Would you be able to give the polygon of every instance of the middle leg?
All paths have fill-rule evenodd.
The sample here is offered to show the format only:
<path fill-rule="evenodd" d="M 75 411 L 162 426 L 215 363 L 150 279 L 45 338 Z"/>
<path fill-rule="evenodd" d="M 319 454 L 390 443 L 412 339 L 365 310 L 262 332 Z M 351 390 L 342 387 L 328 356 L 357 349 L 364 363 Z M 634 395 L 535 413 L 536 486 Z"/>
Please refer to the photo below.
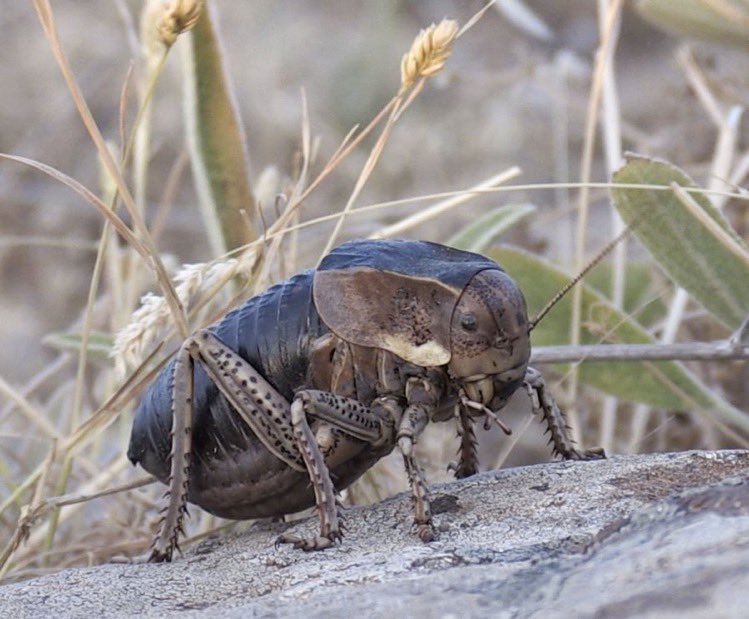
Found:
<path fill-rule="evenodd" d="M 329 473 L 330 469 L 350 461 L 364 450 L 374 451 L 373 455 L 389 453 L 394 445 L 394 430 L 402 409 L 396 398 L 387 396 L 378 398 L 370 408 L 353 399 L 318 390 L 304 390 L 297 393 L 291 407 L 292 422 L 296 441 L 313 482 L 321 527 L 319 537 L 305 538 L 292 535 L 284 535 L 279 538 L 279 543 L 288 543 L 305 550 L 319 550 L 329 547 L 342 537 L 334 486 Z M 337 440 L 328 445 L 324 459 L 317 440 L 309 425 L 308 417 L 324 421 L 327 426 L 336 430 Z"/>

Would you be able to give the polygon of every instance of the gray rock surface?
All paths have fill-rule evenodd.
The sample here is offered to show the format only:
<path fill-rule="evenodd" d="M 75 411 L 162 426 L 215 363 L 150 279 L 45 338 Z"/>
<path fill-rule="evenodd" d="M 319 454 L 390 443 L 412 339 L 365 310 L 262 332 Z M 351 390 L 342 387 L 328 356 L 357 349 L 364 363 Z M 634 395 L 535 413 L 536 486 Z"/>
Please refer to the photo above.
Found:
<path fill-rule="evenodd" d="M 441 538 L 424 545 L 412 535 L 410 498 L 403 495 L 374 506 L 347 510 L 348 533 L 342 545 L 324 552 L 305 553 L 286 547 L 274 549 L 274 538 L 283 531 L 308 535 L 316 530 L 316 518 L 289 524 L 260 523 L 247 532 L 206 541 L 171 564 L 109 565 L 71 570 L 25 582 L 0 586 L 0 615 L 7 617 L 236 617 L 392 617 L 747 617 L 749 613 L 749 451 L 724 451 L 615 457 L 605 461 L 554 463 L 493 472 L 432 488 L 433 509 Z"/>

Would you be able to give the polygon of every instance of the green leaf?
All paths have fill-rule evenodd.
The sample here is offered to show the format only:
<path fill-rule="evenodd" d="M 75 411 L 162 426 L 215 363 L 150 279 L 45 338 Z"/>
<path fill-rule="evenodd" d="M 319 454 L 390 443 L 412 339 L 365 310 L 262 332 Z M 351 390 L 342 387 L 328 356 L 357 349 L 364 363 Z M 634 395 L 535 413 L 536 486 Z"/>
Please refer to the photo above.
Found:
<path fill-rule="evenodd" d="M 626 164 L 613 174 L 614 183 L 664 186 L 665 190 L 614 187 L 612 191 L 613 202 L 625 222 L 634 225 L 634 233 L 668 275 L 730 329 L 735 330 L 749 314 L 749 251 L 744 243 L 721 214 L 701 192 L 680 192 L 672 187 L 695 187 L 694 183 L 683 171 L 668 163 L 628 154 Z"/>
<path fill-rule="evenodd" d="M 212 3 L 207 3 L 205 9 L 193 30 L 188 34 L 183 49 L 185 118 L 194 179 L 212 250 L 216 256 L 255 239 L 255 232 L 249 223 L 254 214 L 254 201 L 249 178 L 249 161 L 245 135 L 235 103 L 235 99 L 225 66 Z"/>
<path fill-rule="evenodd" d="M 483 251 L 493 240 L 526 216 L 537 209 L 533 204 L 513 204 L 500 207 L 482 216 L 474 222 L 468 225 L 447 241 L 447 245 L 468 251 L 479 252 Z"/>
<path fill-rule="evenodd" d="M 644 18 L 663 30 L 679 35 L 749 49 L 749 7 L 745 1 L 737 2 L 726 0 L 720 4 L 706 0 L 639 0 L 636 6 L 639 12 Z"/>
<path fill-rule="evenodd" d="M 109 359 L 114 343 L 114 338 L 111 334 L 92 330 L 89 334 L 87 349 L 88 355 L 92 358 L 103 360 Z M 42 340 L 44 344 L 62 351 L 71 351 L 80 352 L 81 348 L 82 338 L 79 333 L 73 333 L 55 332 L 44 336 Z"/>
<path fill-rule="evenodd" d="M 711 411 L 724 422 L 749 431 L 749 417 L 713 393 L 680 363 L 659 361 L 584 363 L 580 364 L 580 381 L 623 399 L 646 403 L 656 407 L 669 409 Z M 518 249 L 501 247 L 488 250 L 487 255 L 497 261 L 518 283 L 528 303 L 529 315 L 534 316 L 543 308 L 551 297 L 572 278 L 542 259 Z M 581 344 L 608 343 L 656 343 L 642 326 L 617 309 L 599 293 L 583 282 Z M 553 308 L 532 332 L 533 346 L 568 344 L 572 307 L 572 295 L 567 295 Z"/>
<path fill-rule="evenodd" d="M 661 296 L 663 292 L 656 288 L 662 288 L 663 282 L 653 277 L 652 265 L 645 262 L 632 262 L 625 265 L 625 286 L 623 302 L 624 311 L 642 325 L 648 327 L 664 317 L 668 309 Z M 585 282 L 610 300 L 612 299 L 613 267 L 610 262 L 603 262 L 591 270 L 585 277 Z"/>

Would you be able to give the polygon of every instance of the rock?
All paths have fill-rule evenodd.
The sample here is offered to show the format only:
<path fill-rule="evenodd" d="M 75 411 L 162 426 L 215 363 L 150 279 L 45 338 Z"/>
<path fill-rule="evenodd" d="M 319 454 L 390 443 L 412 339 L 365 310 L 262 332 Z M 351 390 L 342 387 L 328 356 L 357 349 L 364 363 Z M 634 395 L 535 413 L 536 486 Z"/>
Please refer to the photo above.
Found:
<path fill-rule="evenodd" d="M 439 540 L 424 545 L 411 533 L 411 500 L 404 494 L 374 506 L 349 509 L 346 515 L 347 534 L 342 545 L 322 552 L 306 553 L 286 547 L 274 549 L 273 540 L 283 531 L 306 535 L 316 532 L 316 518 L 289 524 L 261 523 L 245 533 L 207 540 L 170 564 L 107 565 L 69 570 L 33 580 L 0 586 L 0 607 L 6 617 L 198 617 L 444 617 L 745 617 L 749 606 L 749 451 L 722 451 L 615 457 L 605 461 L 556 463 L 496 471 L 431 488 Z"/>

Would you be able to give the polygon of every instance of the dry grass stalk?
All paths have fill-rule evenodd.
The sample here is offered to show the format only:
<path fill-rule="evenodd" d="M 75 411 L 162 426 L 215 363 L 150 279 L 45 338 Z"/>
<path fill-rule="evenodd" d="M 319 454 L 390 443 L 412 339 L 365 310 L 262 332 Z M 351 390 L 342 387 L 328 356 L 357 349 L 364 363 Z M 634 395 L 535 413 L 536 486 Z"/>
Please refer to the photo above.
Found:
<path fill-rule="evenodd" d="M 327 254 L 333 247 L 346 218 L 371 175 L 380 158 L 393 127 L 402 114 L 409 106 L 422 89 L 418 86 L 423 85 L 423 80 L 403 101 L 403 96 L 419 78 L 425 79 L 434 75 L 443 67 L 452 50 L 452 44 L 458 34 L 459 28 L 456 21 L 445 19 L 437 25 L 433 24 L 419 33 L 415 39 L 408 53 L 403 56 L 401 63 L 401 86 L 399 92 L 386 107 L 389 111 L 385 124 L 360 173 L 353 190 L 346 203 L 321 255 Z"/>
<path fill-rule="evenodd" d="M 612 50 L 610 61 L 605 64 L 603 69 L 601 101 L 601 129 L 607 174 L 609 178 L 620 165 L 623 160 L 620 111 L 614 67 L 614 54 Z M 619 309 L 623 309 L 626 280 L 627 238 L 616 244 L 612 256 L 612 302 Z M 619 404 L 618 398 L 609 395 L 604 398 L 600 413 L 600 423 L 599 440 L 595 443 L 601 446 L 607 453 L 613 451 L 617 411 Z M 602 37 L 606 35 L 607 10 L 611 0 L 597 0 L 599 31 Z M 611 208 L 611 223 L 613 233 L 617 236 L 623 232 L 625 225 L 616 208 Z M 619 27 L 614 27 L 610 47 L 614 50 L 618 43 Z"/>
<path fill-rule="evenodd" d="M 392 237 L 398 235 L 438 216 L 447 211 L 476 197 L 486 190 L 489 190 L 518 176 L 522 173 L 519 167 L 514 166 L 462 192 L 457 193 L 435 204 L 397 222 L 381 229 L 370 235 L 369 238 L 378 239 Z"/>
<path fill-rule="evenodd" d="M 232 252 L 237 257 L 225 256 L 211 262 L 184 266 L 174 277 L 176 295 L 183 307 L 189 307 L 196 297 L 201 296 L 207 302 L 230 280 L 238 276 L 247 281 L 251 280 L 260 261 L 278 251 L 280 242 L 301 203 L 315 186 L 341 161 L 365 135 L 361 135 L 347 148 L 337 150 L 335 162 L 331 161 L 309 187 L 305 190 L 303 186 L 308 168 L 309 149 L 305 148 L 299 182 L 295 188 L 290 203 L 278 219 L 268 230 L 264 237 Z M 154 294 L 147 294 L 141 300 L 141 305 L 135 312 L 129 324 L 117 335 L 112 353 L 120 377 L 125 375 L 128 367 L 137 367 L 150 352 L 157 339 L 163 339 L 164 330 L 173 325 L 172 314 L 165 298 Z M 271 239 L 277 240 L 267 252 L 263 247 L 263 243 Z M 309 138 L 303 138 L 303 144 L 309 145 Z"/>
<path fill-rule="evenodd" d="M 383 209 L 415 205 L 436 200 L 444 201 L 427 209 L 430 211 L 439 207 L 441 213 L 462 204 L 465 200 L 486 194 L 503 194 L 537 190 L 578 189 L 583 185 L 579 182 L 557 183 L 539 183 L 504 185 L 498 185 L 517 175 L 521 171 L 516 167 L 512 167 L 496 176 L 482 181 L 475 186 L 461 190 L 420 195 L 375 203 L 352 209 L 350 214 L 362 214 Z M 604 189 L 621 188 L 644 189 L 659 192 L 671 191 L 670 187 L 660 185 L 640 184 L 628 184 L 605 182 L 591 182 L 586 185 L 592 189 Z M 709 195 L 748 201 L 749 195 L 739 188 L 735 191 L 717 191 L 701 188 L 687 188 L 687 193 L 692 194 Z M 286 228 L 285 233 L 306 228 L 340 218 L 340 212 L 314 218 Z M 538 221 L 545 224 L 556 221 L 560 217 L 572 211 L 553 212 L 549 215 L 540 215 Z M 372 234 L 372 238 L 385 238 L 385 230 L 390 236 L 401 233 L 394 227 L 402 224 L 398 223 Z M 405 229 L 410 229 L 416 225 L 410 217 L 404 219 Z M 421 223 L 432 218 L 435 214 L 427 217 L 418 212 Z M 743 174 L 749 174 L 749 153 L 745 166 L 748 171 Z M 266 239 L 274 238 L 274 234 L 267 234 Z"/>
<path fill-rule="evenodd" d="M 399 113 L 403 109 L 400 104 L 400 99 L 396 97 L 390 113 L 384 127 L 371 151 L 357 180 L 353 190 L 340 214 L 333 231 L 329 238 L 327 243 L 321 254 L 320 260 L 332 249 L 346 217 L 352 209 L 354 204 L 372 173 L 384 149 L 385 145 Z"/>
<path fill-rule="evenodd" d="M 15 546 L 7 548 L 3 555 L 11 555 L 17 550 L 21 541 L 26 543 L 19 557 L 13 557 L 17 568 L 23 561 L 22 555 L 32 558 L 44 549 L 49 552 L 50 546 L 46 538 L 48 534 L 43 530 L 38 528 L 32 532 L 32 525 L 41 520 L 59 513 L 61 507 L 67 507 L 66 511 L 59 516 L 60 523 L 71 520 L 80 512 L 88 501 L 122 493 L 154 483 L 155 479 L 150 476 L 145 476 L 118 484 L 113 486 L 115 479 L 119 477 L 125 468 L 129 468 L 129 464 L 125 458 L 117 458 L 97 474 L 91 474 L 92 478 L 75 493 L 67 494 L 58 494 L 48 497 L 39 497 L 23 508 L 16 533 L 14 534 Z M 138 500 L 131 495 L 128 501 Z M 22 531 L 24 538 L 19 537 Z"/>
<path fill-rule="evenodd" d="M 738 6 L 726 0 L 702 0 L 705 6 L 730 22 L 738 23 L 745 28 L 749 29 L 749 7 L 745 6 Z"/>
<path fill-rule="evenodd" d="M 58 36 L 54 16 L 49 0 L 34 0 L 34 6 L 51 48 L 82 121 L 95 145 L 102 162 L 116 183 L 118 191 L 140 237 L 136 242 L 129 228 L 125 227 L 129 234 L 124 237 L 134 247 L 141 247 L 141 253 L 151 268 L 168 302 L 175 322 L 181 334 L 186 337 L 188 332 L 186 320 L 183 310 L 178 300 L 159 255 L 154 245 L 145 222 L 136 205 L 119 168 L 109 152 L 102 134 L 83 95 L 65 54 Z M 114 215 L 104 212 L 105 216 L 117 226 Z M 52 174 L 60 174 L 55 170 L 51 170 Z"/>
<path fill-rule="evenodd" d="M 36 0 L 35 5 L 39 18 L 81 117 L 96 145 L 102 166 L 111 185 L 106 192 L 108 205 L 81 186 L 76 188 L 76 183 L 69 178 L 66 183 L 84 195 L 91 194 L 88 198 L 108 218 L 102 234 L 90 286 L 81 332 L 81 345 L 70 420 L 71 433 L 78 427 L 82 411 L 84 373 L 87 363 L 88 340 L 90 331 L 93 308 L 105 262 L 105 255 L 110 258 L 110 272 L 117 274 L 118 251 L 106 253 L 111 224 L 115 226 L 138 252 L 148 260 L 164 290 L 170 309 L 180 330 L 186 333 L 186 324 L 182 315 L 182 309 L 174 297 L 174 292 L 142 218 L 142 210 L 138 208 L 125 185 L 122 170 L 129 157 L 132 140 L 123 149 L 122 161 L 117 164 L 92 116 L 68 63 L 57 35 L 54 17 L 49 3 L 43 0 Z M 114 208 L 118 194 L 122 197 L 140 234 L 140 238 L 135 237 L 129 228 L 114 215 Z M 73 464 L 73 454 L 63 454 L 64 467 L 56 485 L 56 494 L 64 492 Z M 47 538 L 47 546 L 51 545 L 55 533 L 59 512 L 56 508 L 51 518 Z M 168 7 L 168 14 L 179 23 L 184 7 L 173 4 Z M 120 130 L 123 135 L 126 89 L 123 89 L 120 99 Z M 134 130 L 134 135 L 149 98 L 147 95 L 140 108 Z M 60 173 L 53 170 L 42 170 L 59 178 Z M 155 82 L 159 71 L 155 71 L 151 82 Z"/>
<path fill-rule="evenodd" d="M 623 0 L 612 0 L 599 27 L 601 37 L 596 59 L 596 63 L 590 90 L 586 119 L 585 136 L 581 165 L 581 181 L 583 185 L 580 192 L 578 204 L 578 217 L 576 237 L 577 242 L 575 256 L 575 271 L 580 271 L 585 263 L 585 245 L 588 229 L 589 203 L 589 183 L 591 179 L 596 130 L 600 109 L 600 105 L 607 66 L 611 63 L 616 42 L 616 29 L 619 22 L 623 4 Z M 570 334 L 571 345 L 579 344 L 581 329 L 582 288 L 578 287 L 573 292 L 573 307 Z M 577 398 L 578 382 L 578 374 L 576 370 L 570 374 L 567 393 L 568 401 L 575 402 Z M 567 412 L 570 424 L 573 429 L 573 437 L 578 443 L 581 439 L 579 433 L 580 424 L 577 419 L 577 410 L 571 406 Z"/>
<path fill-rule="evenodd" d="M 444 19 L 437 25 L 433 24 L 419 33 L 415 39 L 408 53 L 403 56 L 401 63 L 401 86 L 399 94 L 402 94 L 412 86 L 417 79 L 431 77 L 441 70 L 450 54 L 452 49 L 452 45 L 458 33 L 458 24 L 455 20 Z"/>
<path fill-rule="evenodd" d="M 47 479 L 58 455 L 57 448 L 57 441 L 53 439 L 51 448 L 45 460 L 39 465 L 40 473 L 31 501 L 21 509 L 19 521 L 13 534 L 5 547 L 0 554 L 0 580 L 6 574 L 10 566 L 9 560 L 20 545 L 30 536 L 31 517 L 37 506 L 43 501 L 43 494 L 47 485 Z"/>
<path fill-rule="evenodd" d="M 465 27 L 459 32 L 457 22 L 447 19 L 422 31 L 416 38 L 409 52 L 404 55 L 401 64 L 401 87 L 397 96 L 390 100 L 363 130 L 356 134 L 358 127 L 353 128 L 320 173 L 298 197 L 290 202 L 287 212 L 292 213 L 296 208 L 364 139 L 386 117 L 386 124 L 361 173 L 354 190 L 342 212 L 338 215 L 339 221 L 334 232 L 329 239 L 325 253 L 332 245 L 345 217 L 352 208 L 354 200 L 358 195 L 377 161 L 391 128 L 419 91 L 418 86 L 404 102 L 401 98 L 418 77 L 426 78 L 436 74 L 443 66 L 450 54 L 454 40 L 478 21 L 492 3 L 489 2 L 469 20 Z"/>

